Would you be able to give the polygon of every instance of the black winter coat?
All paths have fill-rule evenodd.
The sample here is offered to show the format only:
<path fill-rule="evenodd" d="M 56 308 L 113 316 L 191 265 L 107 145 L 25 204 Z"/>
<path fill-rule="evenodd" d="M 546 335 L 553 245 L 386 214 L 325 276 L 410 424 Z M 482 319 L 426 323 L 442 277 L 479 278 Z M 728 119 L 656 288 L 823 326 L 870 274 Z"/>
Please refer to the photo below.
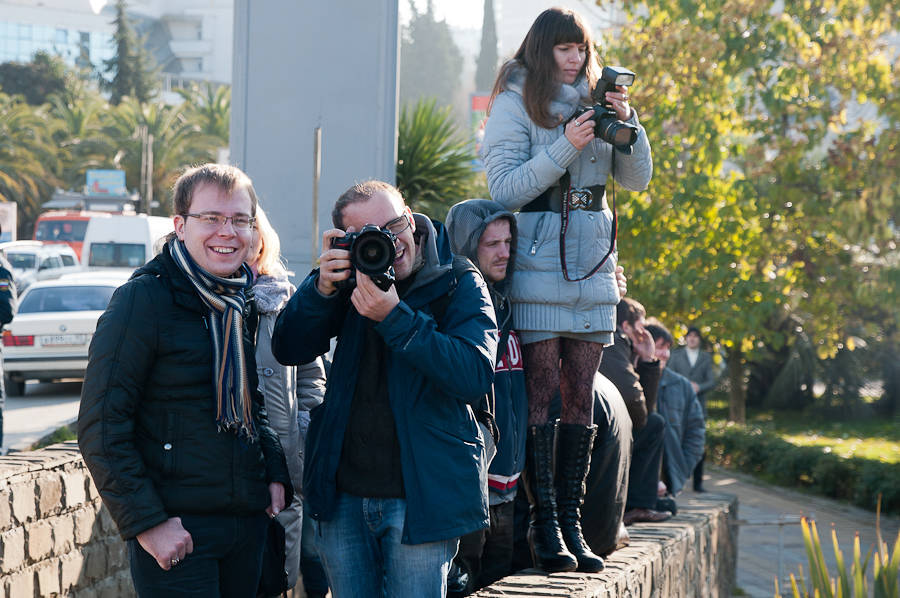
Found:
<path fill-rule="evenodd" d="M 262 512 L 271 502 L 267 484 L 278 481 L 285 487 L 286 505 L 292 501 L 292 487 L 281 446 L 269 425 L 258 383 L 252 338 L 247 323 L 255 322 L 255 303 L 249 300 L 245 312 L 244 347 L 249 385 L 253 390 L 255 427 L 260 438 L 251 444 L 230 431 L 217 432 L 212 347 L 206 319 L 210 313 L 165 247 L 163 253 L 135 273 L 132 279 L 115 292 L 91 342 L 78 419 L 78 443 L 96 485 L 123 538 L 128 539 L 178 514 L 250 514 Z"/>

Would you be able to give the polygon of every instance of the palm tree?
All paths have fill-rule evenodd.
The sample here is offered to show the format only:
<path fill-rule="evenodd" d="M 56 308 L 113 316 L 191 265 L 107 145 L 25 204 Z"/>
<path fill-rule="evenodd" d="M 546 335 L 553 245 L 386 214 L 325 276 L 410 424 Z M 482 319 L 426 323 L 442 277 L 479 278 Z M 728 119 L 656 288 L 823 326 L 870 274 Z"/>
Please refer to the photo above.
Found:
<path fill-rule="evenodd" d="M 435 218 L 442 219 L 452 204 L 467 198 L 475 186 L 476 176 L 472 166 L 475 159 L 472 143 L 459 135 L 450 115 L 450 107 L 438 108 L 434 99 L 419 101 L 411 111 L 407 105 L 403 108 L 399 124 L 398 149 L 398 160 L 396 174 L 397 186 L 410 206 Z"/>
<path fill-rule="evenodd" d="M 187 117 L 195 124 L 199 126 L 201 131 L 208 135 L 216 137 L 221 141 L 221 147 L 227 147 L 229 139 L 231 99 L 231 86 L 221 85 L 216 86 L 208 82 L 202 86 L 194 85 L 187 89 L 179 89 L 178 93 L 185 100 Z"/>
<path fill-rule="evenodd" d="M 75 79 L 67 88 L 65 92 L 53 95 L 50 100 L 50 113 L 58 123 L 54 136 L 60 151 L 62 163 L 61 179 L 66 187 L 76 188 L 83 184 L 86 169 L 111 168 L 115 154 L 113 141 L 103 129 L 102 116 L 108 105 L 94 89 L 90 89 L 83 81 Z"/>
<path fill-rule="evenodd" d="M 117 151 L 113 159 L 113 165 L 126 171 L 126 182 L 129 188 L 138 188 L 140 181 L 140 172 L 142 153 L 142 143 L 139 132 L 141 126 L 146 126 L 149 134 L 153 136 L 153 169 L 152 178 L 153 194 L 155 198 L 165 197 L 165 193 L 184 167 L 193 164 L 214 161 L 220 139 L 202 132 L 199 126 L 186 117 L 186 105 L 176 106 L 154 103 L 142 104 L 133 98 L 125 98 L 120 105 L 106 114 L 103 131 L 116 142 Z M 164 199 L 160 201 L 161 213 L 168 213 L 168 203 Z"/>
<path fill-rule="evenodd" d="M 54 122 L 40 107 L 32 107 L 21 101 L 0 93 L 0 197 L 7 201 L 13 201 L 18 204 L 20 229 L 24 231 L 33 223 L 44 201 L 49 199 L 58 181 L 56 174 L 59 170 L 60 162 L 53 138 Z"/>

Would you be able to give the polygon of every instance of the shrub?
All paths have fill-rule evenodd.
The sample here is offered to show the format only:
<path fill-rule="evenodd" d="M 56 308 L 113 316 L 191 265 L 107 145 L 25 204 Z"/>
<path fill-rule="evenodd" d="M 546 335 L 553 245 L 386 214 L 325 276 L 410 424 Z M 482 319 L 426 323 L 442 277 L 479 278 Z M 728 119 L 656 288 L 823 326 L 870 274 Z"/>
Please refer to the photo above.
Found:
<path fill-rule="evenodd" d="M 820 447 L 797 447 L 771 432 L 731 423 L 709 422 L 707 430 L 707 445 L 713 461 L 718 464 L 756 475 L 766 480 L 783 486 L 803 488 L 822 496 L 849 501 L 866 509 L 875 510 L 878 496 L 882 496 L 882 508 L 886 513 L 900 514 L 900 464 L 885 463 L 859 458 L 845 458 L 825 452 Z"/>

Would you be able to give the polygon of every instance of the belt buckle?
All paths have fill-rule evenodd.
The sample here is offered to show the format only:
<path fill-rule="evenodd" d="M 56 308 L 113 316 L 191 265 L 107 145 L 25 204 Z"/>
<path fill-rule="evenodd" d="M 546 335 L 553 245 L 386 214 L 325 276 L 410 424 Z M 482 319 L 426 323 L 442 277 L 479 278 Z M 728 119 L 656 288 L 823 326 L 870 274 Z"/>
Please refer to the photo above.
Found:
<path fill-rule="evenodd" d="M 570 191 L 568 200 L 570 208 L 574 210 L 585 209 L 589 208 L 593 202 L 593 195 L 591 190 L 587 188 L 571 188 Z"/>

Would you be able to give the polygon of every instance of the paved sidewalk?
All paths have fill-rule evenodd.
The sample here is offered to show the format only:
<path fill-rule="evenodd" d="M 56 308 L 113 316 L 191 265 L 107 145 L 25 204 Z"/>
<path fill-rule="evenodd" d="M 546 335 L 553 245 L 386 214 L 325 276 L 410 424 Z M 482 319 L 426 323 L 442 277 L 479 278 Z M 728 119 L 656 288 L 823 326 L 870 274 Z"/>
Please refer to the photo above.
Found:
<path fill-rule="evenodd" d="M 791 572 L 796 575 L 801 564 L 807 577 L 809 569 L 800 526 L 797 522 L 800 516 L 808 515 L 816 520 L 823 551 L 832 576 L 837 574 L 830 528 L 833 523 L 846 563 L 852 558 L 854 534 L 858 531 L 863 556 L 875 542 L 875 514 L 843 503 L 765 484 L 745 475 L 707 466 L 705 485 L 708 491 L 734 494 L 738 496 L 738 517 L 743 523 L 738 532 L 738 561 L 737 586 L 748 596 L 755 598 L 771 598 L 774 594 L 774 578 L 779 575 L 779 562 L 785 581 Z M 900 529 L 900 519 L 882 517 L 881 524 L 882 537 L 891 547 Z M 680 497 L 687 498 L 693 496 L 693 492 L 687 488 Z M 782 593 L 790 589 L 781 583 Z M 779 521 L 790 522 L 779 526 Z M 867 570 L 872 570 L 871 561 Z"/>

